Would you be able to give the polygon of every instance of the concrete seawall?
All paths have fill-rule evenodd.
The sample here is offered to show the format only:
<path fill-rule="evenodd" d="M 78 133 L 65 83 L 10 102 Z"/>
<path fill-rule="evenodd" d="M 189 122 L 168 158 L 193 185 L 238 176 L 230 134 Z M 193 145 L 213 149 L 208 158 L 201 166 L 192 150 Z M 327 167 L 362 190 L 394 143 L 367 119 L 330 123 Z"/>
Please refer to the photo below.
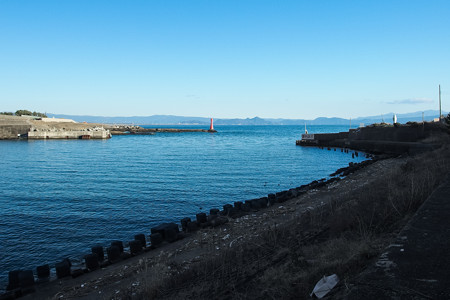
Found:
<path fill-rule="evenodd" d="M 26 135 L 32 126 L 29 121 L 25 118 L 13 116 L 0 116 L 0 139 L 17 139 L 19 136 Z"/>
<path fill-rule="evenodd" d="M 303 146 L 329 147 L 346 148 L 372 153 L 380 153 L 395 154 L 408 153 L 413 154 L 435 149 L 439 147 L 444 139 L 448 139 L 448 129 L 441 124 L 435 123 L 425 123 L 423 124 L 415 123 L 403 125 L 397 124 L 394 126 L 376 125 L 355 129 L 351 129 L 347 132 L 320 134 L 306 134 L 302 135 L 302 139 L 296 141 L 296 145 Z"/>
<path fill-rule="evenodd" d="M 21 117 L 0 115 L 0 140 L 11 139 L 106 139 L 111 137 L 110 131 L 101 126 L 101 124 L 93 124 L 77 123 L 71 120 L 63 119 L 34 119 L 30 117 Z"/>
<path fill-rule="evenodd" d="M 110 133 L 106 130 L 96 130 L 98 131 L 92 130 L 94 131 L 32 131 L 28 132 L 28 139 L 105 139 L 110 138 Z"/>
<path fill-rule="evenodd" d="M 31 125 L 0 125 L 0 139 L 16 139 L 21 136 L 26 136 L 26 135 L 29 131 L 31 127 Z"/>

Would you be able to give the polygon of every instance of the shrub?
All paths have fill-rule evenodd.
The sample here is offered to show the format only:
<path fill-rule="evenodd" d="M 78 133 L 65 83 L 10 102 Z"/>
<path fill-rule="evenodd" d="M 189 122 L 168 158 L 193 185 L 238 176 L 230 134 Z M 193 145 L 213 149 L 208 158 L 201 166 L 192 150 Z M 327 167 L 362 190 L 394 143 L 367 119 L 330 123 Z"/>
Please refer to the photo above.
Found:
<path fill-rule="evenodd" d="M 44 117 L 44 118 L 48 116 L 47 115 L 43 113 L 37 112 L 36 111 L 32 112 L 28 110 L 23 110 L 23 109 L 21 110 L 17 110 L 15 113 L 16 116 L 20 116 L 25 115 L 31 116 Z"/>

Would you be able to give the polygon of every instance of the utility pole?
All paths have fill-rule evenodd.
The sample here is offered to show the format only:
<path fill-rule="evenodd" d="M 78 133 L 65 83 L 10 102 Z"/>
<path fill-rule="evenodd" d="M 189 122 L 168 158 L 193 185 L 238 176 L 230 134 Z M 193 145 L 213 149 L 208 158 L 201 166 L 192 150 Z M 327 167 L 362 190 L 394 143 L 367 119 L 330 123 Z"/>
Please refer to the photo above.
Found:
<path fill-rule="evenodd" d="M 440 83 L 439 86 L 439 122 L 443 121 L 441 119 L 442 114 L 441 107 L 441 92 Z"/>

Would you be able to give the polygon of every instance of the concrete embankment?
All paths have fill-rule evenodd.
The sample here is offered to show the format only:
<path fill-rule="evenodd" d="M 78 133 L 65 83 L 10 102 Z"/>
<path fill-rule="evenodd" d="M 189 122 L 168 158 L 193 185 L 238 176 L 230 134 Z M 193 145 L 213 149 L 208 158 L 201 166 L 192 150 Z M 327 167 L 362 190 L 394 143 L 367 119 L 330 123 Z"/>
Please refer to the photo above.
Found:
<path fill-rule="evenodd" d="M 28 121 L 28 120 L 21 117 L 7 116 L 0 116 L 0 139 L 16 139 L 21 136 L 25 135 L 28 133 L 32 126 Z"/>
<path fill-rule="evenodd" d="M 0 139 L 106 139 L 111 137 L 109 130 L 104 128 L 101 124 L 95 124 L 77 123 L 71 120 L 64 119 L 42 118 L 35 118 L 27 116 L 18 117 L 14 116 L 8 116 L 0 115 Z"/>
<path fill-rule="evenodd" d="M 101 129 L 93 129 L 91 130 L 83 130 L 85 131 L 77 130 L 73 130 L 67 131 L 69 130 L 53 131 L 29 131 L 27 135 L 28 139 L 106 139 L 112 137 L 108 131 Z"/>
<path fill-rule="evenodd" d="M 376 124 L 366 127 L 351 129 L 347 132 L 320 134 L 303 134 L 301 140 L 297 140 L 296 144 L 300 146 L 335 147 L 352 149 L 372 153 L 380 153 L 399 154 L 406 153 L 413 154 L 435 149 L 441 146 L 443 141 L 448 139 L 447 129 L 444 125 L 437 123 L 426 123 L 414 123 L 402 125 L 398 124 L 394 126 L 385 124 Z"/>

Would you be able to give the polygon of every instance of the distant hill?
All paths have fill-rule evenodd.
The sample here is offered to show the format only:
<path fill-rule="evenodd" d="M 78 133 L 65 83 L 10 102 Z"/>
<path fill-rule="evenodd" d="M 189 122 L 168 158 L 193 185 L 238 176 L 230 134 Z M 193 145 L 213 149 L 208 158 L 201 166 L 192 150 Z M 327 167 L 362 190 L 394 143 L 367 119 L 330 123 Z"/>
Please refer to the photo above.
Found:
<path fill-rule="evenodd" d="M 349 120 L 341 118 L 332 118 L 320 117 L 313 120 L 299 119 L 264 119 L 268 121 L 269 121 L 274 125 L 304 125 L 305 123 L 309 125 L 344 125 L 349 124 Z"/>
<path fill-rule="evenodd" d="M 274 125 L 273 123 L 267 120 L 257 117 L 253 117 L 255 118 L 237 119 L 220 119 L 214 120 L 214 124 L 219 125 Z"/>
<path fill-rule="evenodd" d="M 209 125 L 211 119 L 202 117 L 192 117 L 168 115 L 139 116 L 123 117 L 115 117 L 76 115 L 52 114 L 50 112 L 49 117 L 73 119 L 78 122 L 117 124 L 155 125 Z M 312 120 L 300 119 L 281 119 L 269 118 L 265 119 L 257 117 L 252 118 L 240 119 L 239 118 L 231 119 L 214 119 L 214 125 L 304 125 L 305 123 L 308 125 L 345 125 L 350 124 L 350 119 L 333 117 L 329 118 L 325 117 L 320 117 Z M 377 116 L 360 117 L 351 120 L 352 125 L 356 127 L 363 123 L 365 125 L 383 122 L 392 123 L 393 112 Z M 410 113 L 397 114 L 397 119 L 399 123 L 405 123 L 409 121 L 422 121 L 422 111 Z M 435 110 L 423 111 L 425 121 L 430 121 L 439 116 L 439 111 Z M 449 112 L 443 112 L 445 116 Z"/>
<path fill-rule="evenodd" d="M 190 125 L 197 124 L 209 124 L 210 120 L 209 118 L 197 117 L 174 116 L 170 115 L 137 116 L 123 117 L 118 116 L 116 117 L 96 116 L 82 115 L 75 115 L 53 114 L 46 114 L 50 117 L 61 118 L 67 118 L 72 119 L 78 122 L 98 123 L 115 124 L 128 124 L 151 125 L 179 125 L 186 124 Z"/>

